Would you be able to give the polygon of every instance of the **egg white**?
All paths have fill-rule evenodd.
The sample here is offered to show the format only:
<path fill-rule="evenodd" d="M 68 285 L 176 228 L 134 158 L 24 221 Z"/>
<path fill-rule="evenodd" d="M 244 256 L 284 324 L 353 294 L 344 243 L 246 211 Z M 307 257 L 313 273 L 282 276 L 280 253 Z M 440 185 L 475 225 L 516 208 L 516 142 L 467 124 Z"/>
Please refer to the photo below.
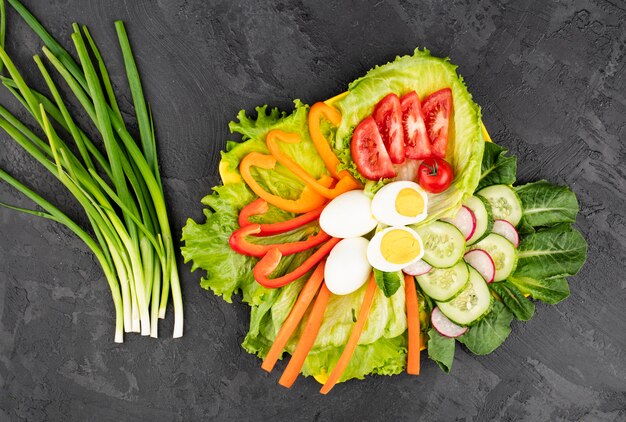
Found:
<path fill-rule="evenodd" d="M 320 227 L 328 234 L 333 237 L 340 238 L 348 238 L 361 236 L 367 234 L 375 228 L 378 222 L 372 215 L 371 209 L 372 201 L 362 190 L 353 190 L 339 195 L 326 205 L 320 216 Z"/>
<path fill-rule="evenodd" d="M 340 295 L 347 295 L 359 289 L 369 278 L 372 268 L 367 258 L 367 253 L 369 242 L 367 239 L 361 237 L 345 238 L 338 242 L 332 250 L 327 258 L 324 271 L 324 279 L 327 287 L 333 294 Z"/>

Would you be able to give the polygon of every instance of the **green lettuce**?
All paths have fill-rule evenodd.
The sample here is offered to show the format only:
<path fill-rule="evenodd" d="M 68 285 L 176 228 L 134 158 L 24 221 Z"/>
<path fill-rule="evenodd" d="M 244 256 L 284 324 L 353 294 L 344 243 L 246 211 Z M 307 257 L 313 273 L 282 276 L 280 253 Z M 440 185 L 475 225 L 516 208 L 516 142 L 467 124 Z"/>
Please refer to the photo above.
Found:
<path fill-rule="evenodd" d="M 563 276 L 550 277 L 541 279 L 514 275 L 509 278 L 508 281 L 519 289 L 524 294 L 528 294 L 533 298 L 544 302 L 548 304 L 556 304 L 568 297 L 570 294 L 570 289 L 567 279 Z"/>
<path fill-rule="evenodd" d="M 334 147 L 338 154 L 342 168 L 347 169 L 358 179 L 366 182 L 358 172 L 350 154 L 350 140 L 354 129 L 362 119 L 371 114 L 377 102 L 392 91 L 400 96 L 415 89 L 421 99 L 429 94 L 444 88 L 452 88 L 454 113 L 451 120 L 447 160 L 453 165 L 455 178 L 451 186 L 443 194 L 429 195 L 428 217 L 422 224 L 444 217 L 453 215 L 466 197 L 471 195 L 479 182 L 484 145 L 481 129 L 481 110 L 473 101 L 462 79 L 456 72 L 456 67 L 447 60 L 431 56 L 428 51 L 416 49 L 412 56 L 399 57 L 394 61 L 385 65 L 375 67 L 364 76 L 351 83 L 347 95 L 333 104 L 342 111 L 342 122 L 337 130 Z"/>
<path fill-rule="evenodd" d="M 554 185 L 544 180 L 516 187 L 516 191 L 522 203 L 523 209 L 523 218 L 526 223 L 534 227 L 543 226 L 548 226 L 560 223 L 570 223 L 575 222 L 579 207 L 575 194 L 567 187 Z"/>
<path fill-rule="evenodd" d="M 510 325 L 513 319 L 513 315 L 505 305 L 498 301 L 494 301 L 491 311 L 486 316 L 473 326 L 463 335 L 457 339 L 462 343 L 473 353 L 477 355 L 484 355 L 489 354 L 501 345 L 509 335 L 511 331 Z"/>
<path fill-rule="evenodd" d="M 428 332 L 428 355 L 430 359 L 437 363 L 438 366 L 446 373 L 450 372 L 454 360 L 455 348 L 455 339 L 442 336 L 432 327 Z"/>
<path fill-rule="evenodd" d="M 522 292 L 509 281 L 503 281 L 489 284 L 489 288 L 499 296 L 505 305 L 514 315 L 518 320 L 527 321 L 534 315 L 535 307 L 534 303 L 530 299 L 526 298 Z"/>
<path fill-rule="evenodd" d="M 485 187 L 497 184 L 501 184 L 512 185 L 516 180 L 517 157 L 513 156 L 506 156 L 507 150 L 504 148 L 492 142 L 486 142 L 481 167 L 481 173 L 476 191 Z"/>
<path fill-rule="evenodd" d="M 565 232 L 539 231 L 522 238 L 519 246 L 518 263 L 513 277 L 526 277 L 540 279 L 558 276 L 568 276 L 575 275 L 585 262 L 587 251 L 587 245 L 585 239 L 578 231 L 573 230 Z"/>

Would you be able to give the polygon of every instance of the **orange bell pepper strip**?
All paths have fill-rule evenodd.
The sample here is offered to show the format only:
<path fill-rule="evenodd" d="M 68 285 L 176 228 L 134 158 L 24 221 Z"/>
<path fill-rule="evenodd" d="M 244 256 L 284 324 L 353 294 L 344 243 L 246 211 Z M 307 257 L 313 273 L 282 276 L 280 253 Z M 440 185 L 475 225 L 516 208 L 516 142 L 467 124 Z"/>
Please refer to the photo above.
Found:
<path fill-rule="evenodd" d="M 327 255 L 329 254 L 332 249 L 341 239 L 337 238 L 331 238 L 308 258 L 297 268 L 291 272 L 274 279 L 270 279 L 269 276 L 277 267 L 283 255 L 278 248 L 271 248 L 267 253 L 255 266 L 253 270 L 254 277 L 257 282 L 263 286 L 269 288 L 276 288 L 284 286 L 303 276 Z"/>
<path fill-rule="evenodd" d="M 302 289 L 294 305 L 279 331 L 273 343 L 262 364 L 261 368 L 268 372 L 271 372 L 287 343 L 300 323 L 310 304 L 313 300 L 323 281 L 324 275 L 325 261 L 322 261 L 317 267 Z"/>
<path fill-rule="evenodd" d="M 257 235 L 261 233 L 261 225 L 257 224 L 252 224 L 234 231 L 229 240 L 229 244 L 232 249 L 239 254 L 261 258 L 266 255 L 270 249 L 277 249 L 283 255 L 289 255 L 304 251 L 320 245 L 332 237 L 322 230 L 304 240 L 292 242 L 271 244 L 259 244 L 248 241 L 246 237 L 252 235 Z"/>
<path fill-rule="evenodd" d="M 289 363 L 279 381 L 279 385 L 289 388 L 293 385 L 298 376 L 306 358 L 316 339 L 323 320 L 323 318 L 331 293 L 324 283 L 317 296 L 308 320 Z"/>
<path fill-rule="evenodd" d="M 328 142 L 325 138 L 320 129 L 320 119 L 323 117 L 336 127 L 341 123 L 342 117 L 341 113 L 337 109 L 322 102 L 318 102 L 313 105 L 309 111 L 308 120 L 309 131 L 314 145 L 332 176 L 340 180 L 345 174 L 350 175 L 345 171 L 337 173 L 337 168 L 339 164 L 339 160 L 332 150 Z"/>
<path fill-rule="evenodd" d="M 407 374 L 419 375 L 420 371 L 421 332 L 420 327 L 419 305 L 414 277 L 409 275 L 405 275 L 405 294 L 406 310 L 408 330 Z"/>
<path fill-rule="evenodd" d="M 271 155 L 266 155 L 255 152 L 251 152 L 243 158 L 239 167 L 240 173 L 244 180 L 255 194 L 269 203 L 286 211 L 297 213 L 305 213 L 311 211 L 324 205 L 327 199 L 319 194 L 306 184 L 299 198 L 295 200 L 286 199 L 268 192 L 253 178 L 251 171 L 252 167 L 257 167 L 265 169 L 273 169 L 277 162 L 276 158 Z M 319 183 L 329 186 L 334 180 L 327 176 L 323 176 Z"/>
<path fill-rule="evenodd" d="M 271 130 L 266 137 L 266 143 L 271 154 L 275 157 L 277 161 L 288 169 L 313 189 L 321 195 L 329 199 L 333 199 L 343 193 L 357 188 L 361 185 L 351 177 L 342 177 L 334 188 L 329 188 L 321 184 L 287 154 L 282 151 L 277 143 L 280 141 L 290 144 L 296 144 L 302 141 L 298 134 L 285 132 L 278 130 Z"/>
<path fill-rule="evenodd" d="M 324 207 L 323 206 L 314 210 L 296 217 L 292 219 L 280 222 L 263 224 L 259 224 L 260 228 L 259 235 L 272 235 L 284 233 L 301 227 L 317 219 L 320 215 Z M 243 208 L 239 215 L 238 222 L 240 227 L 245 227 L 255 223 L 251 222 L 250 218 L 256 215 L 260 215 L 266 213 L 269 209 L 268 202 L 261 198 L 258 198 Z"/>
<path fill-rule="evenodd" d="M 321 394 L 327 394 L 339 380 L 347 367 L 355 351 L 367 320 L 373 301 L 377 286 L 372 272 L 364 297 L 356 323 L 354 325 L 347 343 L 338 361 L 325 384 L 323 386 L 320 391 Z"/>

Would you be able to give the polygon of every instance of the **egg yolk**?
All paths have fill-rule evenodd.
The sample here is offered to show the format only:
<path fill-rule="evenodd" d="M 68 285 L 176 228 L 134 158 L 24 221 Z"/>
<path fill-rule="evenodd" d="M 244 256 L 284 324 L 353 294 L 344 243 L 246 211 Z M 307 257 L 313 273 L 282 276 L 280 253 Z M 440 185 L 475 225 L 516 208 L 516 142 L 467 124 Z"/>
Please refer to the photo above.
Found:
<path fill-rule="evenodd" d="M 389 262 L 396 264 L 402 264 L 410 262 L 419 256 L 421 252 L 421 246 L 418 240 L 410 233 L 404 230 L 391 230 L 382 237 L 380 249 L 383 257 Z"/>
<path fill-rule="evenodd" d="M 395 204 L 396 211 L 403 216 L 411 217 L 415 217 L 423 212 L 424 208 L 424 200 L 421 194 L 415 190 L 410 188 L 405 188 L 400 191 L 396 197 Z"/>

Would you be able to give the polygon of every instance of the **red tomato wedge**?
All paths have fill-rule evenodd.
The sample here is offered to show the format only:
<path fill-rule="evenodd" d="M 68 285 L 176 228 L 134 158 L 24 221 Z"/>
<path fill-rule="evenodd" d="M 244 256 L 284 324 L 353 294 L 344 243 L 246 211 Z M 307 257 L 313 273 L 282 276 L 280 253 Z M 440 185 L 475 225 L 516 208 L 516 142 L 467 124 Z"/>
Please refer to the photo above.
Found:
<path fill-rule="evenodd" d="M 404 139 L 405 157 L 418 160 L 432 156 L 431 145 L 427 132 L 421 105 L 419 97 L 415 91 L 411 91 L 403 96 L 400 100 L 402 113 L 402 121 L 404 132 Z"/>
<path fill-rule="evenodd" d="M 452 93 L 450 88 L 446 88 L 435 92 L 430 95 L 423 101 L 422 106 L 427 131 L 432 147 L 432 152 L 436 157 L 445 158 L 448 139 L 448 134 L 450 118 L 453 108 Z"/>
<path fill-rule="evenodd" d="M 396 175 L 392 162 L 387 152 L 375 121 L 373 117 L 369 116 L 360 122 L 354 131 L 351 142 L 351 154 L 359 172 L 366 178 L 372 180 L 377 180 L 381 178 L 390 178 Z"/>
<path fill-rule="evenodd" d="M 404 139 L 404 133 L 402 125 L 402 112 L 400 100 L 396 94 L 390 93 L 378 102 L 372 115 L 377 125 L 384 144 L 387 150 L 392 163 L 397 164 L 403 163 L 405 158 Z"/>

